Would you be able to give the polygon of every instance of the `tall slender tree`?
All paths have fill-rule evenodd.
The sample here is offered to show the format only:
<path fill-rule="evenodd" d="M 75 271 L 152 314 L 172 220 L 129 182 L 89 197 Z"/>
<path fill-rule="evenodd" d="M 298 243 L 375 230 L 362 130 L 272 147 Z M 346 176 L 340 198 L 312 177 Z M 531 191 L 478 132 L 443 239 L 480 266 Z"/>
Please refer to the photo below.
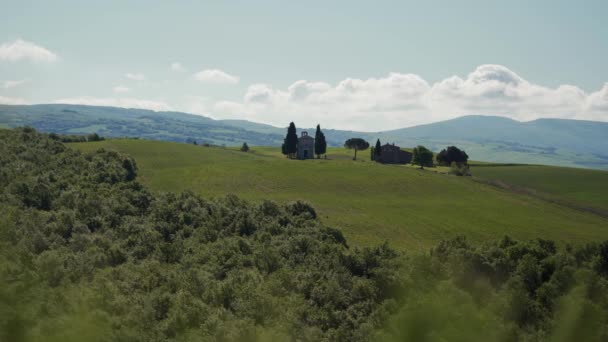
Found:
<path fill-rule="evenodd" d="M 286 147 L 286 138 L 284 138 L 284 141 L 281 147 L 282 151 L 282 154 L 286 156 L 287 158 L 288 156 L 287 150 Z"/>
<path fill-rule="evenodd" d="M 373 160 L 380 160 L 381 156 L 381 143 L 379 139 L 378 138 L 374 149 Z"/>
<path fill-rule="evenodd" d="M 317 155 L 317 159 L 319 159 L 321 155 L 325 154 L 326 152 L 326 148 L 327 146 L 324 133 L 320 130 L 320 125 L 318 124 L 316 129 L 315 138 L 315 154 Z"/>
<path fill-rule="evenodd" d="M 296 128 L 295 123 L 291 122 L 288 128 L 287 133 L 285 140 L 285 148 L 286 152 L 289 157 L 290 158 L 294 158 L 297 152 L 297 148 L 298 140 Z"/>

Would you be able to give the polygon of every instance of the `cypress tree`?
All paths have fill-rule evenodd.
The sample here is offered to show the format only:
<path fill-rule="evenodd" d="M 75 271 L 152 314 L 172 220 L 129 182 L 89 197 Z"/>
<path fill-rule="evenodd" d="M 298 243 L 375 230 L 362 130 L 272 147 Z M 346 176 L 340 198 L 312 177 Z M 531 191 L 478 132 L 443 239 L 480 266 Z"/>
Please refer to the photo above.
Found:
<path fill-rule="evenodd" d="M 321 132 L 321 142 L 322 142 L 320 146 L 322 148 L 320 149 L 321 153 L 319 153 L 325 155 L 326 153 L 327 145 L 325 136 L 323 132 Z"/>
<path fill-rule="evenodd" d="M 317 154 L 317 159 L 319 159 L 321 155 L 326 153 L 326 143 L 324 133 L 321 131 L 319 123 L 316 128 L 315 139 L 315 147 L 314 145 L 315 152 L 316 156 Z"/>
<path fill-rule="evenodd" d="M 378 138 L 374 149 L 374 150 L 373 160 L 380 160 L 381 154 L 381 143 L 379 139 Z"/>
<path fill-rule="evenodd" d="M 282 154 L 286 156 L 287 156 L 288 152 L 287 154 L 286 145 L 286 139 L 284 139 L 284 141 L 281 147 L 282 151 Z"/>
<path fill-rule="evenodd" d="M 288 128 L 286 137 L 285 141 L 286 149 L 287 154 L 292 158 L 294 157 L 297 152 L 297 146 L 298 140 L 296 128 L 294 123 L 292 122 L 291 122 Z"/>

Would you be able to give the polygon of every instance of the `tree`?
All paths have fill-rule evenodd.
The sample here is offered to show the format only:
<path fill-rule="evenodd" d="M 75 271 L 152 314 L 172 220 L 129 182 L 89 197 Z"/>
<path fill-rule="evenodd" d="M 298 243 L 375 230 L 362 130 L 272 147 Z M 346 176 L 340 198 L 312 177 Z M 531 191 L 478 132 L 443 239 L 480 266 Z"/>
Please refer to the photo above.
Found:
<path fill-rule="evenodd" d="M 294 158 L 297 151 L 298 138 L 295 123 L 291 122 L 288 128 L 287 133 L 285 140 L 285 151 L 289 158 Z"/>
<path fill-rule="evenodd" d="M 355 154 L 353 160 L 356 160 L 357 156 L 357 151 L 360 150 L 364 150 L 368 148 L 369 148 L 369 143 L 363 139 L 361 138 L 352 138 L 345 141 L 344 146 L 346 148 L 355 150 Z"/>
<path fill-rule="evenodd" d="M 468 161 L 468 156 L 464 150 L 461 150 L 455 146 L 450 146 L 438 153 L 436 159 L 439 164 L 445 166 L 450 166 L 454 163 L 461 164 L 466 164 Z"/>
<path fill-rule="evenodd" d="M 372 156 L 373 159 L 371 160 L 379 160 L 381 156 L 381 143 L 379 139 L 377 139 L 377 141 L 373 152 L 374 152 Z"/>
<path fill-rule="evenodd" d="M 101 137 L 96 133 L 92 133 L 87 136 L 87 141 L 100 141 L 105 140 Z"/>
<path fill-rule="evenodd" d="M 288 155 L 286 147 L 286 139 L 284 139 L 284 141 L 281 147 L 282 154 L 286 156 Z"/>
<path fill-rule="evenodd" d="M 240 149 L 243 152 L 248 152 L 249 150 L 249 148 L 246 142 L 245 141 Z"/>
<path fill-rule="evenodd" d="M 321 155 L 326 153 L 326 149 L 327 145 L 325 139 L 324 133 L 320 130 L 320 125 L 317 125 L 315 136 L 315 147 L 314 145 L 315 152 L 316 156 L 317 154 L 317 159 L 319 159 Z"/>
<path fill-rule="evenodd" d="M 422 170 L 425 166 L 429 167 L 433 166 L 433 153 L 425 147 L 420 145 L 413 149 L 413 156 L 412 163 L 416 165 L 419 165 Z"/>

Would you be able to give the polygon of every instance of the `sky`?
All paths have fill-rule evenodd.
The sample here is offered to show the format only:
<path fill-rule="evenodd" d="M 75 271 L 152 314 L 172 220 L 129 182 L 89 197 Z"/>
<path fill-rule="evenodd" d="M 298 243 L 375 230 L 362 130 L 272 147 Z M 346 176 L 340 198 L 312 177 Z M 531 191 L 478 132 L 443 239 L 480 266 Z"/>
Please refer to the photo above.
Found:
<path fill-rule="evenodd" d="M 292 121 L 305 128 L 320 123 L 323 127 L 367 131 L 386 130 L 445 120 L 464 115 L 497 115 L 525 121 L 541 118 L 560 118 L 608 121 L 608 1 L 465 1 L 160 1 L 0 1 L 0 104 L 72 103 L 186 112 L 222 119 L 244 119 L 283 127 Z"/>

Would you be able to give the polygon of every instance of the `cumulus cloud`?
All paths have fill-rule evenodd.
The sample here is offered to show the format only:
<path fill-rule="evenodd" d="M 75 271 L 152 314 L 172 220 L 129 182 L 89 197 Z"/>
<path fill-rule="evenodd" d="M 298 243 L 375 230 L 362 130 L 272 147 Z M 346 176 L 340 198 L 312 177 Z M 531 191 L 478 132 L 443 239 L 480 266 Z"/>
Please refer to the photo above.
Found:
<path fill-rule="evenodd" d="M 145 75 L 140 73 L 126 73 L 125 76 L 128 79 L 138 81 L 142 81 L 146 79 Z"/>
<path fill-rule="evenodd" d="M 285 89 L 278 89 L 266 84 L 254 84 L 248 87 L 241 101 L 218 101 L 213 107 L 215 114 L 220 117 L 243 118 L 283 126 L 290 121 L 295 121 L 304 127 L 322 123 L 327 127 L 370 131 L 391 129 L 444 120 L 461 116 L 474 114 L 503 116 L 524 121 L 547 117 L 608 121 L 608 82 L 601 90 L 588 94 L 578 87 L 571 85 L 563 85 L 553 88 L 533 84 L 504 66 L 487 64 L 480 66 L 464 77 L 452 76 L 432 84 L 415 74 L 391 73 L 384 77 L 367 79 L 347 78 L 334 85 L 322 82 L 297 81 Z"/>
<path fill-rule="evenodd" d="M 22 80 L 8 80 L 3 82 L 3 88 L 7 89 L 12 88 L 14 88 L 22 85 L 28 82 L 27 78 Z"/>
<path fill-rule="evenodd" d="M 130 91 L 130 88 L 129 88 L 125 86 L 119 85 L 112 88 L 115 93 L 126 93 Z"/>
<path fill-rule="evenodd" d="M 3 43 L 0 47 L 0 61 L 5 61 L 14 62 L 23 60 L 27 60 L 35 62 L 54 62 L 59 59 L 56 54 L 43 47 L 31 42 L 26 41 L 19 39 L 12 42 Z"/>
<path fill-rule="evenodd" d="M 85 96 L 84 97 L 66 98 L 53 101 L 54 103 L 67 104 L 73 104 L 97 106 L 107 106 L 127 108 L 147 109 L 157 111 L 170 111 L 174 109 L 166 103 L 161 101 L 159 101 L 131 98 L 100 98 Z"/>
<path fill-rule="evenodd" d="M 183 67 L 180 63 L 176 62 L 175 62 L 171 64 L 169 68 L 172 71 L 179 72 L 183 72 L 187 71 L 185 67 Z"/>
<path fill-rule="evenodd" d="M 30 103 L 24 99 L 20 98 L 16 98 L 0 96 L 0 104 L 7 105 L 26 105 Z"/>
<path fill-rule="evenodd" d="M 217 84 L 235 84 L 239 83 L 239 77 L 237 76 L 231 75 L 221 70 L 215 69 L 208 69 L 195 73 L 193 76 L 195 79 L 201 82 Z"/>

